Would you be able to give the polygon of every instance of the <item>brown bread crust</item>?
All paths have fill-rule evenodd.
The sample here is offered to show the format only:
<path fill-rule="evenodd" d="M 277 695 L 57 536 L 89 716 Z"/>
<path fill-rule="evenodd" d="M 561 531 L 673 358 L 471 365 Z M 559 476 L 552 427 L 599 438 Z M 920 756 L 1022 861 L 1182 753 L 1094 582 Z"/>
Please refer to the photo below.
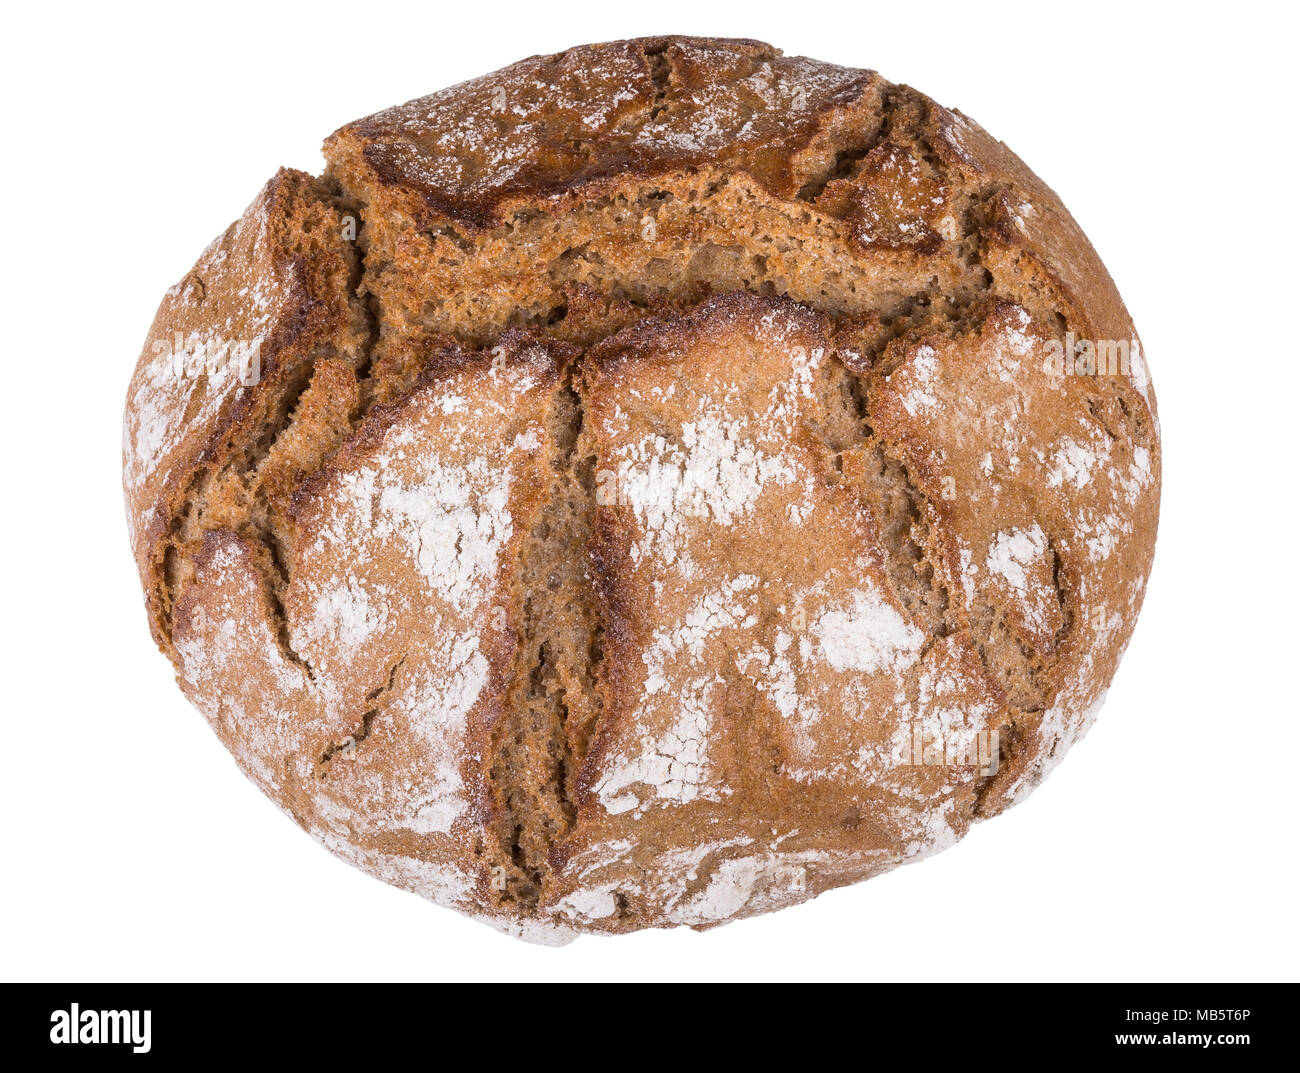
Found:
<path fill-rule="evenodd" d="M 533 59 L 348 125 L 328 138 L 323 178 L 283 170 L 162 302 L 128 392 L 123 483 L 153 637 L 247 775 L 325 845 L 382 878 L 536 940 L 675 924 L 703 927 L 799 901 L 946 846 L 1032 789 L 1087 728 L 1134 627 L 1154 549 L 1161 472 L 1156 407 L 1129 314 L 1091 245 L 1051 190 L 974 122 L 876 74 L 790 56 L 754 41 L 660 38 L 592 45 Z M 1131 367 L 1116 375 L 1058 375 L 1043 360 L 1066 337 L 1132 343 Z M 995 742 L 996 765 L 921 756 L 936 735 L 958 751 Z"/>

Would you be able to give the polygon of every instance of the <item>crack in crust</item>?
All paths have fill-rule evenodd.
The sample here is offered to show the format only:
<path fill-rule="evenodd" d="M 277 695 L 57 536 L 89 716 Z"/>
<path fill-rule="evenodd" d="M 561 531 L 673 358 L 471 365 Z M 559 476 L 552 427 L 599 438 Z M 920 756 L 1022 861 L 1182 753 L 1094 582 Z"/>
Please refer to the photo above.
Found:
<path fill-rule="evenodd" d="M 525 546 L 513 600 L 522 610 L 512 695 L 494 738 L 488 778 L 496 815 L 496 846 L 486 859 L 506 878 L 500 899 L 526 909 L 535 906 L 544 893 L 551 851 L 568 834 L 576 818 L 575 783 L 589 736 L 599 714 L 600 623 L 587 572 L 586 550 L 591 540 L 595 509 L 593 461 L 578 454 L 584 414 L 573 362 L 553 397 L 551 423 L 555 447 L 546 502 Z"/>
<path fill-rule="evenodd" d="M 317 777 L 326 778 L 329 764 L 337 757 L 349 755 L 363 742 L 369 737 L 375 720 L 382 710 L 384 701 L 392 691 L 398 672 L 407 660 L 405 655 L 391 667 L 385 682 L 369 691 L 366 696 L 367 703 L 372 705 L 363 712 L 354 730 L 344 738 L 330 743 L 322 752 L 317 763 Z"/>
<path fill-rule="evenodd" d="M 970 636 L 987 679 L 998 686 L 1008 708 L 1009 718 L 998 724 L 1001 763 L 1011 762 L 1022 741 L 1025 721 L 1050 707 L 1058 690 L 1049 665 L 1016 636 L 992 601 L 980 599 L 969 622 L 952 615 L 952 593 L 935 569 L 933 556 L 939 552 L 930 521 L 937 516 L 934 504 L 910 475 L 907 463 L 873 432 L 869 386 L 893 370 L 887 355 L 898 342 L 935 326 L 931 294 L 916 295 L 902 314 L 883 325 L 867 343 L 839 356 L 844 371 L 846 405 L 860 434 L 858 444 L 865 452 L 866 465 L 860 468 L 861 492 L 880 520 L 882 542 L 895 595 L 928 633 L 927 645 L 958 632 Z M 1073 616 L 1060 575 L 1060 557 L 1055 544 L 1049 537 L 1048 548 L 1053 560 L 1052 579 L 1063 622 L 1053 638 L 1059 650 L 1073 626 Z M 951 306 L 944 314 L 952 324 L 965 323 L 977 302 Z M 985 776 L 977 790 L 975 812 L 979 813 L 996 776 Z M 842 470 L 845 450 L 841 442 L 828 441 L 837 469 Z"/>

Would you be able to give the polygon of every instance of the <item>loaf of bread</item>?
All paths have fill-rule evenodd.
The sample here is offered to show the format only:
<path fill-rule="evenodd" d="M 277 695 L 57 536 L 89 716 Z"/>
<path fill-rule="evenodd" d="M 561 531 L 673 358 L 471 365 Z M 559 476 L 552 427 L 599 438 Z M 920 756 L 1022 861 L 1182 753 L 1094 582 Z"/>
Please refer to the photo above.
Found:
<path fill-rule="evenodd" d="M 378 877 L 537 942 L 679 924 L 702 928 L 795 903 L 942 849 L 1025 795 L 1088 729 L 1131 633 L 1152 559 L 1161 479 L 1156 411 L 1133 324 L 1104 266 L 1053 192 L 976 123 L 872 72 L 791 57 L 751 40 L 656 38 L 588 46 L 534 59 L 344 126 L 326 141 L 323 177 L 282 170 L 163 300 L 128 392 L 123 484 L 153 638 L 246 775 L 326 847 Z"/>

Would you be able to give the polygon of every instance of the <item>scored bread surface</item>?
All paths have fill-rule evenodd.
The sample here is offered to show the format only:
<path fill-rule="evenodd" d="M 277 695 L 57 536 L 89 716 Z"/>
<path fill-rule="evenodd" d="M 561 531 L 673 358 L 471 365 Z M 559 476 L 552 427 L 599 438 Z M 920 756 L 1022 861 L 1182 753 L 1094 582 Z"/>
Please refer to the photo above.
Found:
<path fill-rule="evenodd" d="M 128 392 L 123 484 L 153 636 L 246 775 L 328 848 L 383 879 L 537 941 L 678 924 L 703 927 L 794 903 L 936 851 L 1025 795 L 1088 729 L 1136 620 L 1153 553 L 1160 477 L 1157 413 L 1132 323 L 1103 265 L 1056 195 L 974 122 L 876 74 L 789 56 L 753 41 L 661 38 L 588 46 L 530 60 L 343 127 L 327 140 L 324 177 L 282 170 L 163 300 Z M 1052 375 L 1043 358 L 1062 339 L 1134 341 L 1124 374 Z"/>

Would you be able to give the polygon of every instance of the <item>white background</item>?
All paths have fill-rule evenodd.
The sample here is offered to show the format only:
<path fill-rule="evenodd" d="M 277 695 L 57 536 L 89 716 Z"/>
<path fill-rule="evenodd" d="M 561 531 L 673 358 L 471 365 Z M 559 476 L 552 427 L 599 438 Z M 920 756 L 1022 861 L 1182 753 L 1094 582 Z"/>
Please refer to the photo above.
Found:
<path fill-rule="evenodd" d="M 312 3 L 299 8 L 223 2 L 142 10 L 13 5 L 3 74 L 7 406 L 3 426 L 4 713 L 0 975 L 20 979 L 1157 979 L 1297 978 L 1297 770 L 1300 759 L 1295 607 L 1297 272 L 1294 27 L 1284 5 L 1106 4 L 778 3 Z M 119 481 L 119 410 L 157 301 L 281 164 L 319 171 L 319 141 L 345 121 L 532 55 L 587 41 L 660 33 L 749 36 L 828 61 L 875 68 L 969 114 L 1012 147 L 1058 191 L 1099 249 L 1137 321 L 1154 376 L 1164 431 L 1165 489 L 1158 551 L 1145 611 L 1097 726 L 1034 797 L 933 859 L 804 905 L 702 934 L 683 930 L 581 940 L 561 950 L 530 947 L 369 878 L 329 856 L 256 792 L 181 695 L 150 640 L 126 537 Z"/>

